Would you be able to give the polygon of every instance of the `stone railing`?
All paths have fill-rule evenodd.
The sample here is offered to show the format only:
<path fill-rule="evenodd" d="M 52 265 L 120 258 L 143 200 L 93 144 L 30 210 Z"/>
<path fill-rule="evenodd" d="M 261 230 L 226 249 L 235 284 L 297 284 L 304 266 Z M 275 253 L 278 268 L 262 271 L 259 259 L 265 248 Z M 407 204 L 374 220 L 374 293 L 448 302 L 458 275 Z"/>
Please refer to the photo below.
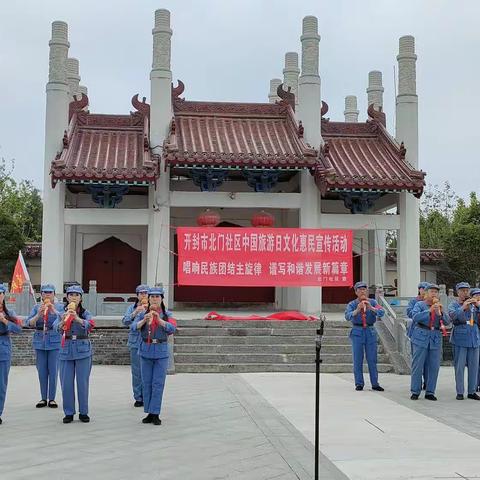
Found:
<path fill-rule="evenodd" d="M 89 281 L 89 289 L 83 296 L 82 302 L 84 307 L 91 312 L 92 316 L 123 316 L 127 308 L 136 298 L 136 293 L 97 293 L 97 281 Z M 34 305 L 40 301 L 40 293 L 36 292 L 32 295 L 29 282 L 25 282 L 23 286 L 22 293 L 11 293 L 7 292 L 6 299 L 7 308 L 12 308 L 19 316 L 27 316 L 30 312 Z M 57 292 L 56 297 L 59 301 L 63 301 L 63 295 Z"/>
<path fill-rule="evenodd" d="M 406 308 L 411 297 L 384 297 L 382 286 L 378 286 L 376 292 L 376 301 L 385 309 L 385 314 L 381 321 L 377 323 L 377 330 L 388 353 L 394 366 L 396 373 L 405 374 L 410 373 L 411 357 L 411 347 L 410 342 L 406 334 L 408 321 L 406 314 Z M 440 301 L 447 310 L 449 303 L 454 300 L 452 290 L 447 296 L 445 285 L 440 285 Z"/>
<path fill-rule="evenodd" d="M 94 363 L 105 364 L 130 364 L 128 349 L 126 345 L 128 333 L 128 329 L 122 325 L 122 318 L 127 308 L 136 298 L 136 294 L 97 293 L 96 286 L 96 281 L 90 281 L 89 290 L 83 296 L 83 305 L 94 317 L 96 327 L 91 335 L 94 351 Z M 40 294 L 35 292 L 32 296 L 29 283 L 25 282 L 21 293 L 17 294 L 7 293 L 6 298 L 7 308 L 15 310 L 16 314 L 22 319 L 29 315 L 34 305 L 40 301 Z M 22 335 L 13 335 L 14 348 L 12 360 L 13 365 L 27 365 L 35 363 L 33 347 L 30 341 L 34 330 L 25 328 Z M 168 373 L 175 373 L 175 368 L 173 351 L 174 341 L 174 335 L 168 338 L 169 350 L 169 360 Z M 56 298 L 60 301 L 64 299 L 57 294 Z"/>

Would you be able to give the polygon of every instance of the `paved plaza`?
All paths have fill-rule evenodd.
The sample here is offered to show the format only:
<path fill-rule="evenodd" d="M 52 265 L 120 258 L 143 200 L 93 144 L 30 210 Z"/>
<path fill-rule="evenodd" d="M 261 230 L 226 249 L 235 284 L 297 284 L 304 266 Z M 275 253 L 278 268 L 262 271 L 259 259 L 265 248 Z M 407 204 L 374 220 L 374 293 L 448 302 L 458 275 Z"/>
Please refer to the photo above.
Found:
<path fill-rule="evenodd" d="M 321 451 L 351 480 L 404 480 L 408 479 L 423 480 L 446 479 L 480 479 L 480 403 L 472 400 L 457 401 L 452 367 L 441 367 L 437 394 L 438 402 L 427 401 L 422 397 L 417 401 L 410 401 L 410 377 L 391 374 L 380 375 L 380 384 L 385 387 L 385 393 L 371 391 L 368 385 L 362 393 L 354 391 L 352 374 L 322 374 L 321 419 Z"/>
<path fill-rule="evenodd" d="M 91 423 L 62 425 L 62 410 L 34 409 L 38 397 L 35 367 L 12 367 L 4 423 L 0 428 L 3 458 L 0 476 L 1 480 L 20 479 L 186 479 L 193 480 L 244 479 L 306 480 L 313 478 L 314 402 L 314 375 L 293 373 L 211 374 L 179 374 L 168 377 L 161 427 L 140 424 L 143 413 L 131 405 L 129 368 L 122 366 L 93 366 L 91 387 Z M 320 479 L 325 480 L 389 480 L 480 479 L 480 403 L 471 400 L 455 401 L 452 367 L 442 367 L 437 394 L 439 402 L 409 401 L 409 377 L 390 374 L 380 376 L 385 393 L 373 392 L 368 387 L 362 392 L 354 392 L 351 374 L 322 374 L 321 381 L 321 457 Z"/>
<path fill-rule="evenodd" d="M 157 479 L 203 480 L 226 479 L 251 480 L 264 479 L 287 480 L 312 479 L 314 448 L 308 437 L 313 420 L 313 400 L 300 405 L 300 422 L 307 438 L 296 428 L 249 383 L 249 378 L 255 378 L 256 382 L 266 380 L 265 386 L 292 392 L 288 383 L 281 387 L 284 378 L 301 379 L 302 393 L 311 397 L 314 391 L 313 374 L 267 375 L 178 374 L 168 377 L 162 414 L 163 425 L 159 427 L 141 424 L 143 409 L 133 408 L 130 390 L 130 371 L 128 366 L 95 366 L 92 371 L 90 406 L 91 424 L 82 424 L 76 419 L 74 423 L 67 425 L 62 424 L 63 411 L 45 408 L 40 410 L 33 408 L 39 398 L 35 367 L 12 367 L 3 425 L 0 426 L 3 459 L 0 474 L 1 480 L 26 479 Z"/>

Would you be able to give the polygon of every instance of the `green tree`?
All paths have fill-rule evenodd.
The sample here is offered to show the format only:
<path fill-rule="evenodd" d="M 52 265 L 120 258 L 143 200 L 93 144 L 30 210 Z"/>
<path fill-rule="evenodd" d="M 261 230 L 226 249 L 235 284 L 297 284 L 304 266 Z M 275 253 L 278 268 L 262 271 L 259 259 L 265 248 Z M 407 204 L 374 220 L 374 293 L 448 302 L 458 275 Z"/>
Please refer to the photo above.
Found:
<path fill-rule="evenodd" d="M 453 190 L 449 182 L 445 182 L 441 185 L 427 185 L 419 205 L 420 223 L 420 244 L 421 248 L 443 248 L 446 237 L 450 231 L 453 219 L 456 211 L 459 198 Z M 387 246 L 393 248 L 397 247 L 397 231 L 387 231 Z"/>
<path fill-rule="evenodd" d="M 447 217 L 439 211 L 435 210 L 431 210 L 427 215 L 421 214 L 420 217 L 420 244 L 421 248 L 443 248 L 445 245 L 445 240 L 449 233 L 451 228 L 451 223 Z"/>
<path fill-rule="evenodd" d="M 477 285 L 480 281 L 480 264 L 478 260 L 480 257 L 480 224 L 468 223 L 466 224 L 459 224 L 455 226 L 449 234 L 445 241 L 445 255 L 449 276 L 453 277 L 450 285 L 457 281 L 462 280 L 467 281 L 472 285 Z"/>
<path fill-rule="evenodd" d="M 1 211 L 0 212 L 0 282 L 10 282 L 12 275 L 14 266 L 18 255 L 18 251 L 22 249 L 25 243 L 21 230 L 18 225 L 14 222 L 10 216 Z"/>
<path fill-rule="evenodd" d="M 41 241 L 42 219 L 42 201 L 38 189 L 33 186 L 32 182 L 25 180 L 16 182 L 12 175 L 14 169 L 14 165 L 13 161 L 7 163 L 3 157 L 0 161 L 0 211 L 15 223 L 19 228 L 24 241 Z"/>
<path fill-rule="evenodd" d="M 470 197 L 470 201 L 468 205 L 461 199 L 458 202 L 457 207 L 454 213 L 452 223 L 454 228 L 458 226 L 463 225 L 471 224 L 480 225 L 480 203 L 475 192 L 471 192 Z"/>
<path fill-rule="evenodd" d="M 17 182 L 13 177 L 14 165 L 13 161 L 8 162 L 1 157 L 0 162 L 0 281 L 5 282 L 10 282 L 16 260 L 18 255 L 18 251 L 22 249 L 27 241 L 40 241 L 42 226 L 42 202 L 39 192 L 30 181 L 24 180 Z"/>
<path fill-rule="evenodd" d="M 460 200 L 447 180 L 440 187 L 438 184 L 430 185 L 432 184 L 427 185 L 422 196 L 420 204 L 420 215 L 427 216 L 432 212 L 437 212 L 448 219 L 451 220 L 457 208 L 458 201 Z"/>

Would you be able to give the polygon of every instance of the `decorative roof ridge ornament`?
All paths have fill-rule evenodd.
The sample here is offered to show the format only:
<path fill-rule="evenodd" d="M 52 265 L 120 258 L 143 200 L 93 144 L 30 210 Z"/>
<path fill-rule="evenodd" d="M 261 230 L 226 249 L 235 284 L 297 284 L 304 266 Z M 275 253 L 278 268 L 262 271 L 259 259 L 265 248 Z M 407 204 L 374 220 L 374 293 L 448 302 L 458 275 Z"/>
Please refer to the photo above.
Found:
<path fill-rule="evenodd" d="M 172 99 L 175 101 L 182 101 L 186 100 L 184 98 L 180 98 L 180 95 L 184 92 L 185 88 L 185 86 L 183 82 L 179 79 L 177 79 L 177 87 L 174 87 L 173 83 L 173 81 L 171 85 L 172 93 Z"/>
<path fill-rule="evenodd" d="M 67 130 L 64 130 L 64 135 L 62 140 L 63 148 L 64 149 L 69 147 L 69 140 Z"/>
<path fill-rule="evenodd" d="M 367 113 L 369 117 L 370 118 L 375 122 L 379 123 L 384 127 L 386 128 L 386 116 L 381 106 L 378 107 L 378 110 L 376 110 L 373 103 L 368 106 Z"/>
<path fill-rule="evenodd" d="M 69 104 L 69 120 L 72 120 L 71 119 L 75 113 L 78 113 L 85 110 L 84 109 L 89 105 L 89 100 L 87 95 L 83 93 L 79 94 L 81 95 L 80 99 L 78 99 L 78 94 L 74 96 L 74 100 L 72 100 Z"/>
<path fill-rule="evenodd" d="M 142 97 L 142 102 L 139 101 L 139 94 L 137 93 L 132 97 L 131 101 L 132 105 L 136 110 L 136 111 L 149 118 L 150 114 L 150 106 L 151 105 L 146 102 L 146 97 Z"/>
<path fill-rule="evenodd" d="M 322 99 L 321 106 L 321 117 L 323 117 L 328 113 L 329 109 L 329 108 L 328 104 L 324 101 Z"/>
<path fill-rule="evenodd" d="M 294 93 L 291 92 L 291 86 L 287 87 L 287 91 L 283 89 L 284 84 L 282 82 L 277 88 L 277 96 L 281 98 L 281 100 L 277 103 L 281 105 L 288 105 L 293 109 L 291 110 L 295 111 L 295 97 Z"/>
<path fill-rule="evenodd" d="M 298 124 L 297 133 L 299 138 L 302 139 L 304 135 L 304 129 L 301 119 Z"/>

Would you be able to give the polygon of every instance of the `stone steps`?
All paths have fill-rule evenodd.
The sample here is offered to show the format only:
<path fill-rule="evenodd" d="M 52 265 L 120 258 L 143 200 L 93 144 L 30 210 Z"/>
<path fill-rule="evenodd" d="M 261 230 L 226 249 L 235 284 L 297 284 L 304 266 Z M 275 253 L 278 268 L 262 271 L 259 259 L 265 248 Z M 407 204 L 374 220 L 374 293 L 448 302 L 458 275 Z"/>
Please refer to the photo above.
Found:
<path fill-rule="evenodd" d="M 219 344 L 208 346 L 208 352 L 218 354 L 229 354 L 233 353 L 240 354 L 263 353 L 268 354 L 310 354 L 315 353 L 315 344 L 311 343 L 310 345 L 290 344 L 278 344 L 252 345 L 248 344 L 242 345 L 233 345 L 229 344 L 225 345 Z M 176 353 L 188 354 L 205 353 L 205 345 L 191 344 L 181 345 L 183 344 L 175 344 L 174 351 Z"/>
<path fill-rule="evenodd" d="M 319 322 L 285 321 L 276 322 L 264 321 L 216 321 L 195 319 L 193 320 L 178 320 L 178 328 L 174 345 L 175 367 L 177 372 L 214 373 L 237 372 L 315 372 L 315 340 Z M 351 346 L 349 336 L 350 324 L 344 320 L 327 321 L 325 325 L 321 355 L 322 361 L 321 372 L 353 372 L 352 363 Z M 379 372 L 392 371 L 388 356 L 384 352 L 383 347 L 379 344 L 378 353 Z"/>
<path fill-rule="evenodd" d="M 296 344 L 309 345 L 315 346 L 315 336 L 312 335 L 308 336 L 291 336 L 273 339 L 269 336 L 265 335 L 261 336 L 250 335 L 246 336 L 224 336 L 220 335 L 208 336 L 208 334 L 201 336 L 197 335 L 191 336 L 185 333 L 175 336 L 175 345 L 186 345 L 191 344 L 208 346 L 209 345 L 262 345 L 277 344 L 292 345 Z"/>
<path fill-rule="evenodd" d="M 224 364 L 245 364 L 249 363 L 268 364 L 280 364 L 284 363 L 291 364 L 314 364 L 315 360 L 315 353 L 286 353 L 282 354 L 262 353 L 209 353 L 187 353 L 177 354 L 175 358 L 176 366 L 180 363 L 194 363 L 207 364 L 211 363 Z M 352 358 L 351 353 L 343 354 L 334 353 L 332 354 L 322 354 L 321 355 L 322 362 L 326 364 L 335 364 L 352 363 Z M 379 354 L 377 362 L 382 363 L 388 362 L 388 358 L 386 354 Z"/>
<path fill-rule="evenodd" d="M 206 364 L 190 363 L 183 363 L 179 364 L 176 364 L 175 370 L 179 373 L 222 373 L 273 372 L 315 372 L 315 364 L 270 364 L 272 363 L 258 364 L 251 363 L 243 364 L 216 364 L 210 363 Z"/>
<path fill-rule="evenodd" d="M 278 327 L 254 327 L 250 326 L 246 327 L 229 326 L 223 327 L 178 327 L 176 335 L 179 337 L 183 335 L 194 336 L 253 336 L 276 336 L 280 337 L 297 336 L 300 332 L 302 336 L 309 335 L 313 336 L 316 335 L 316 328 L 301 328 L 301 329 L 290 327 L 276 328 Z"/>
<path fill-rule="evenodd" d="M 259 353 L 282 354 L 296 353 L 299 354 L 310 354 L 315 353 L 315 344 L 311 342 L 306 345 L 296 343 L 292 344 L 233 344 L 209 344 L 208 352 L 213 353 L 222 353 L 226 354 L 233 353 Z M 195 343 L 183 344 L 175 343 L 174 349 L 175 353 L 181 354 L 196 353 L 205 353 L 206 349 L 206 344 L 193 344 Z M 351 345 L 322 345 L 321 352 L 322 356 L 325 354 L 351 354 Z M 383 348 L 380 344 L 377 352 L 384 353 Z"/>
<path fill-rule="evenodd" d="M 181 363 L 176 365 L 176 372 L 181 373 L 220 373 L 275 372 L 296 372 L 315 373 L 315 364 L 256 364 L 252 363 L 248 364 L 215 364 Z M 321 363 L 320 370 L 321 373 L 352 373 L 352 364 L 325 364 Z M 378 364 L 377 366 L 379 373 L 387 373 L 393 371 L 391 364 Z M 364 365 L 364 372 L 367 373 L 368 369 Z"/>
<path fill-rule="evenodd" d="M 177 327 L 182 328 L 191 328 L 195 327 L 210 328 L 258 328 L 293 329 L 291 328 L 300 329 L 314 330 L 320 327 L 320 322 L 316 321 L 287 321 L 247 320 L 220 321 L 197 319 L 177 319 Z M 341 322 L 334 322 L 336 326 L 342 326 Z"/>

